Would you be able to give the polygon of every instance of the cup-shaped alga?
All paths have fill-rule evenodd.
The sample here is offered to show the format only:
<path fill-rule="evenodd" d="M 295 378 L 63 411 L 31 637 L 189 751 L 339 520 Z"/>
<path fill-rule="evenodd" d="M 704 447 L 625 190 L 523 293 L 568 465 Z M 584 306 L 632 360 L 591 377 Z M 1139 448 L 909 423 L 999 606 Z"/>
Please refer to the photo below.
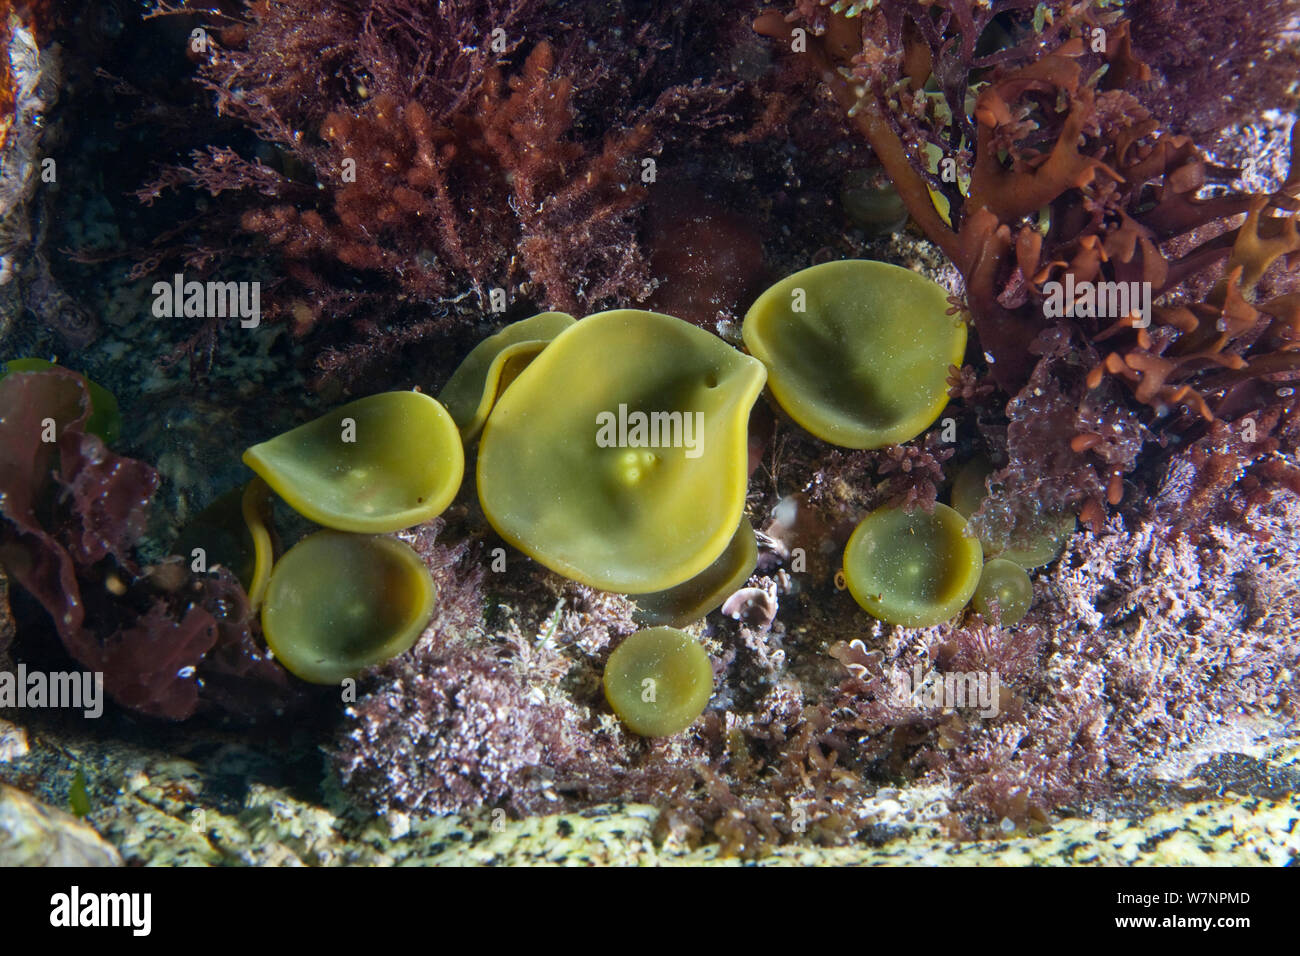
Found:
<path fill-rule="evenodd" d="M 740 524 L 747 485 L 747 428 L 749 413 L 767 377 L 761 363 L 732 349 L 715 336 L 671 316 L 636 310 L 617 310 L 586 317 L 556 337 L 499 398 L 483 429 L 477 467 L 479 499 L 490 523 L 505 540 L 556 572 L 596 588 L 635 594 L 663 591 L 702 573 L 724 551 Z"/>
<path fill-rule="evenodd" d="M 742 518 L 740 525 L 727 548 L 711 565 L 698 575 L 670 589 L 637 596 L 637 621 L 644 624 L 680 627 L 704 616 L 717 608 L 750 577 L 756 567 L 758 554 L 754 529 L 748 518 Z"/>
<path fill-rule="evenodd" d="M 948 401 L 948 366 L 961 364 L 966 342 L 966 326 L 959 316 L 951 315 L 946 291 L 936 283 L 902 267 L 868 260 L 843 260 L 814 266 L 787 277 L 766 290 L 747 312 L 742 332 L 746 348 L 767 366 L 772 397 L 793 420 L 819 438 L 843 447 L 866 449 L 907 442 L 933 423 Z"/>
<path fill-rule="evenodd" d="M 607 702 L 627 727 L 636 734 L 649 737 L 669 736 L 685 730 L 701 715 L 713 692 L 713 671 L 708 655 L 699 642 L 685 632 L 667 627 L 656 627 L 636 632 L 623 641 L 610 655 L 603 680 Z"/>
<path fill-rule="evenodd" d="M 556 336 L 575 322 L 570 315 L 558 312 L 545 312 L 513 323 L 478 344 L 460 364 L 438 397 L 458 426 L 465 441 L 469 442 L 477 438 L 496 399 L 531 360 Z"/>
<path fill-rule="evenodd" d="M 346 404 L 315 420 L 248 449 L 242 459 L 293 509 L 320 525 L 344 531 L 379 533 L 395 531 L 432 519 L 446 509 L 458 491 L 464 472 L 464 454 L 460 435 L 450 415 L 435 399 L 412 390 L 380 393 Z"/>
<path fill-rule="evenodd" d="M 394 538 L 322 531 L 301 540 L 274 565 L 261 614 L 264 637 L 277 658 L 289 671 L 305 681 L 322 684 L 336 683 L 410 649 L 431 617 L 437 590 L 426 566 L 408 545 Z"/>
<path fill-rule="evenodd" d="M 971 534 L 963 517 L 951 508 L 937 503 L 931 513 L 888 506 L 873 511 L 861 522 L 851 536 L 844 554 L 844 576 L 853 598 L 873 617 L 894 624 L 912 627 L 932 626 L 952 618 L 969 602 L 979 584 L 983 562 L 980 541 Z"/>

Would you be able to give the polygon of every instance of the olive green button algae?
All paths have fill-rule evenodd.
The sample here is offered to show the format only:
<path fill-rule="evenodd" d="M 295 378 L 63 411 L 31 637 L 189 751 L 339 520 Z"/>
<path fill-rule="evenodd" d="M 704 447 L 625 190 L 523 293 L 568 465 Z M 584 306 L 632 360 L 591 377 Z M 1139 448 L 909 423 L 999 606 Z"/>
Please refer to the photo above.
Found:
<path fill-rule="evenodd" d="M 528 363 L 558 334 L 574 324 L 574 318 L 566 313 L 545 312 L 508 325 L 500 331 L 479 343 L 460 364 L 438 397 L 460 429 L 463 439 L 468 442 L 477 437 L 499 395 Z"/>
<path fill-rule="evenodd" d="M 793 420 L 818 438 L 846 448 L 868 449 L 909 441 L 933 423 L 948 402 L 948 366 L 961 364 L 966 344 L 966 326 L 959 318 L 949 314 L 948 293 L 941 286 L 907 269 L 869 260 L 845 260 L 816 265 L 790 276 L 767 289 L 747 312 L 742 332 L 747 349 L 767 366 L 772 397 Z"/>
<path fill-rule="evenodd" d="M 701 715 L 713 692 L 713 671 L 707 653 L 697 640 L 682 631 L 667 627 L 655 627 L 633 633 L 611 653 L 604 674 L 605 695 L 610 706 L 629 730 L 641 736 L 652 737 L 670 736 L 685 730 Z"/>
<path fill-rule="evenodd" d="M 478 496 L 488 521 L 505 540 L 556 573 L 603 590 L 639 595 L 666 590 L 702 573 L 730 544 L 742 517 L 748 474 L 747 418 L 767 376 L 761 363 L 731 348 L 709 332 L 667 315 L 636 310 L 617 310 L 586 317 L 556 337 L 500 397 L 482 432 L 477 465 Z"/>
<path fill-rule="evenodd" d="M 272 571 L 261 614 L 264 637 L 278 660 L 294 675 L 313 684 L 333 684 L 407 651 L 412 646 L 431 617 L 437 590 L 426 566 L 408 545 L 393 538 L 323 531 L 303 539 L 281 558 Z"/>
<path fill-rule="evenodd" d="M 1018 623 L 1029 610 L 1033 599 L 1032 582 L 1024 568 L 1014 561 L 1003 558 L 995 558 L 985 563 L 972 603 L 975 609 L 986 618 L 993 620 L 995 607 L 999 623 L 1006 625 Z"/>
<path fill-rule="evenodd" d="M 449 413 L 433 397 L 414 391 L 391 391 L 363 398 L 338 408 L 317 419 L 248 449 L 242 459 L 294 510 L 318 524 L 337 530 L 365 533 L 383 533 L 404 529 L 436 517 L 453 501 L 464 474 L 464 453 L 460 435 Z"/>
<path fill-rule="evenodd" d="M 979 583 L 983 561 L 979 540 L 969 534 L 965 519 L 953 509 L 938 503 L 931 514 L 919 509 L 910 513 L 898 507 L 883 507 L 869 514 L 852 533 L 844 554 L 844 572 L 847 585 L 856 602 L 874 617 L 892 624 L 913 627 L 931 626 L 951 619 L 970 601 Z"/>
<path fill-rule="evenodd" d="M 202 565 L 205 569 L 220 565 L 231 571 L 247 591 L 252 587 L 257 571 L 257 541 L 244 516 L 243 505 L 246 487 L 237 487 L 220 495 L 184 524 L 170 550 L 172 554 L 182 556 L 188 565 L 195 558 L 194 549 L 201 549 L 204 560 Z"/>

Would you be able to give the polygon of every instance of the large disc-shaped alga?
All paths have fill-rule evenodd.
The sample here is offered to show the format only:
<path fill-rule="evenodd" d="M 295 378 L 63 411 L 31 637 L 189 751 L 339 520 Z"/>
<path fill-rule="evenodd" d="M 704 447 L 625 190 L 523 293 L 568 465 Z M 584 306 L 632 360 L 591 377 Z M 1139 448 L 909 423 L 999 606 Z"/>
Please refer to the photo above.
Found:
<path fill-rule="evenodd" d="M 618 309 L 585 318 L 555 338 L 499 398 L 482 432 L 477 471 L 479 497 L 488 520 L 503 538 L 554 571 L 597 588 L 636 594 L 666 590 L 704 571 L 727 548 L 740 522 L 747 488 L 747 418 L 765 380 L 764 366 L 695 326 L 664 314 Z"/>
<path fill-rule="evenodd" d="M 741 524 L 726 549 L 704 572 L 674 587 L 663 591 L 637 596 L 638 611 L 635 618 L 642 624 L 680 627 L 700 618 L 717 608 L 750 577 L 756 567 L 758 554 L 754 529 L 748 518 L 742 518 Z"/>
<path fill-rule="evenodd" d="M 948 402 L 947 379 L 949 365 L 960 365 L 966 345 L 966 328 L 961 318 L 950 314 L 946 290 L 906 268 L 862 259 L 823 263 L 801 271 L 768 288 L 744 317 L 743 336 L 747 349 L 767 366 L 772 397 L 797 423 L 819 438 L 840 446 L 861 449 L 906 442 L 928 428 Z"/>

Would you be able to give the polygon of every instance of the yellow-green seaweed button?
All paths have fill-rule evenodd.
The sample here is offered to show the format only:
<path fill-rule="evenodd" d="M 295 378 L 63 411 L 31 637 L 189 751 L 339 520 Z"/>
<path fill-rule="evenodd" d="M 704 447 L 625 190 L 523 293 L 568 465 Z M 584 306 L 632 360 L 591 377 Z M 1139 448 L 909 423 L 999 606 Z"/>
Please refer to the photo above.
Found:
<path fill-rule="evenodd" d="M 504 539 L 555 572 L 600 589 L 642 595 L 671 588 L 703 572 L 731 542 L 741 519 L 747 486 L 747 430 L 749 413 L 766 380 L 763 364 L 731 348 L 710 333 L 670 316 L 636 310 L 617 310 L 586 317 L 555 338 L 500 397 L 482 432 L 477 468 L 479 498 L 489 522 Z"/>
<path fill-rule="evenodd" d="M 938 503 L 931 514 L 919 509 L 910 513 L 900 507 L 884 507 L 872 512 L 855 529 L 844 552 L 844 575 L 853 599 L 874 617 L 893 624 L 914 627 L 930 626 L 951 619 L 969 602 L 979 582 L 982 566 L 982 550 L 978 539 L 968 533 L 966 522 L 954 509 Z"/>
<path fill-rule="evenodd" d="M 437 590 L 425 564 L 407 544 L 393 538 L 323 531 L 304 538 L 281 558 L 272 572 L 261 614 L 264 637 L 278 660 L 292 673 L 310 683 L 333 684 L 406 651 L 412 646 L 431 617 Z"/>
<path fill-rule="evenodd" d="M 1023 533 L 1017 528 L 1010 546 L 1000 550 L 990 547 L 989 553 L 1010 560 L 1025 569 L 1032 569 L 1048 565 L 1061 554 L 1076 528 L 1076 517 L 1070 513 L 1048 513 L 1037 516 L 1033 526 Z"/>
<path fill-rule="evenodd" d="M 274 565 L 273 515 L 270 489 L 262 478 L 256 477 L 247 484 L 241 500 L 241 512 L 253 546 L 254 564 L 252 573 L 246 586 L 250 608 L 256 610 L 264 599 Z"/>
<path fill-rule="evenodd" d="M 877 448 L 910 440 L 930 426 L 948 402 L 947 368 L 962 361 L 966 343 L 966 328 L 961 319 L 950 314 L 946 289 L 906 268 L 868 260 L 843 260 L 814 266 L 787 277 L 766 290 L 750 308 L 744 320 L 743 339 L 750 352 L 767 366 L 772 396 L 791 418 L 818 438 L 846 448 Z"/>
<path fill-rule="evenodd" d="M 558 312 L 545 312 L 513 323 L 479 343 L 460 364 L 438 397 L 460 429 L 463 439 L 468 442 L 477 437 L 499 395 L 534 357 L 556 336 L 574 323 L 573 316 Z"/>
<path fill-rule="evenodd" d="M 1018 623 L 1028 611 L 1032 603 L 1033 595 L 1032 582 L 1024 568 L 1014 561 L 999 557 L 988 561 L 984 566 L 972 603 L 975 609 L 987 619 L 993 620 L 995 604 L 999 623 L 1006 625 Z"/>
<path fill-rule="evenodd" d="M 250 608 L 256 610 L 262 600 L 270 575 L 277 543 L 272 515 L 270 490 L 261 478 L 255 477 L 245 485 L 223 493 L 185 523 L 171 548 L 172 553 L 181 556 L 194 571 L 209 570 L 219 565 L 225 567 L 236 576 L 248 595 Z M 200 551 L 203 558 L 202 564 L 195 563 Z"/>
<path fill-rule="evenodd" d="M 611 653 L 603 676 L 606 700 L 630 731 L 642 736 L 661 737 L 676 734 L 690 726 L 702 713 L 713 693 L 713 672 L 707 653 L 697 640 L 682 631 L 667 627 L 656 627 L 633 633 Z"/>
<path fill-rule="evenodd" d="M 198 549 L 202 550 L 203 562 L 199 567 L 207 570 L 219 565 L 226 567 L 238 578 L 245 590 L 250 588 L 256 576 L 258 558 L 255 539 L 246 521 L 242 508 L 246 486 L 240 486 L 223 493 L 186 521 L 171 548 L 171 553 L 182 557 L 189 566 L 197 556 L 193 553 Z"/>
<path fill-rule="evenodd" d="M 749 578 L 757 564 L 757 545 L 753 527 L 747 518 L 743 518 L 740 525 L 727 548 L 704 572 L 670 589 L 635 597 L 638 608 L 636 619 L 639 623 L 679 627 L 704 616 L 718 607 Z"/>
<path fill-rule="evenodd" d="M 343 531 L 382 533 L 403 529 L 436 517 L 452 502 L 464 474 L 464 452 L 460 436 L 449 413 L 433 397 L 413 391 L 391 391 L 370 396 L 344 405 L 317 419 L 248 449 L 242 459 L 291 507 L 317 524 Z"/>

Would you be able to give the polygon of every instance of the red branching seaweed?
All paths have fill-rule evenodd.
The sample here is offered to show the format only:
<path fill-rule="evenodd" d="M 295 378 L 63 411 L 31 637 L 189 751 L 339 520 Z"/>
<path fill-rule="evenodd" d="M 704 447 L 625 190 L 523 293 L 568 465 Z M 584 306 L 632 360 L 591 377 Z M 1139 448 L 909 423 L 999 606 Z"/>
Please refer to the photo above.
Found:
<path fill-rule="evenodd" d="M 44 606 L 68 654 L 87 670 L 103 672 L 105 689 L 118 704 L 149 716 L 178 720 L 193 716 L 204 704 L 231 715 L 253 718 L 288 709 L 303 698 L 301 689 L 253 640 L 246 597 L 225 569 L 160 588 L 135 562 L 131 549 L 145 526 L 149 502 L 157 486 L 157 473 L 144 463 L 115 454 L 84 428 L 92 406 L 82 377 L 59 368 L 46 372 L 13 373 L 0 380 L 0 556 L 8 576 Z"/>
<path fill-rule="evenodd" d="M 1158 418 L 1183 409 L 1211 421 L 1236 386 L 1252 381 L 1286 382 L 1300 375 L 1300 331 L 1294 292 L 1284 282 L 1279 294 L 1256 301 L 1265 275 L 1300 252 L 1296 220 L 1300 170 L 1300 129 L 1294 131 L 1292 172 L 1280 189 L 1267 196 L 1230 191 L 1234 171 L 1215 166 L 1187 137 L 1168 133 L 1127 89 L 1151 76 L 1134 51 L 1127 20 L 1087 2 L 1056 4 L 1047 20 L 1030 25 L 1030 5 L 1000 5 L 1013 38 L 994 54 L 977 57 L 975 40 L 991 26 L 993 7 L 959 0 L 881 5 L 852 19 L 824 4 L 805 0 L 788 17 L 767 13 L 754 24 L 759 32 L 792 44 L 795 25 L 808 28 L 807 51 L 792 56 L 827 85 L 871 144 L 915 221 L 961 270 L 973 329 L 996 383 L 1020 402 L 1051 401 L 1065 384 L 1037 373 L 1036 341 L 1055 325 L 1078 337 L 1077 355 L 1091 361 L 1083 388 L 1068 384 L 1082 420 L 1117 401 L 1100 389 L 1107 378 L 1120 382 Z M 1081 421 L 1067 438 L 1082 438 L 1049 463 L 1036 451 L 1036 464 L 1057 469 L 1045 474 L 1011 454 L 1011 468 L 1054 481 L 1086 476 L 1088 459 L 1103 458 L 1100 486 L 1090 477 L 1070 493 L 1091 521 L 1124 496 L 1121 474 L 1133 468 L 1142 442 L 1128 429 L 1122 450 L 1112 446 L 1116 437 Z M 1134 301 L 1115 312 L 1087 305 L 1086 294 L 1110 288 L 1138 289 L 1144 283 L 1155 303 L 1147 315 Z M 956 177 L 940 176 L 930 157 L 934 148 L 960 171 Z M 947 200 L 947 217 L 931 201 L 932 190 Z M 970 110 L 965 99 L 976 78 L 981 82 Z M 927 78 L 937 83 L 943 96 L 925 93 Z"/>

